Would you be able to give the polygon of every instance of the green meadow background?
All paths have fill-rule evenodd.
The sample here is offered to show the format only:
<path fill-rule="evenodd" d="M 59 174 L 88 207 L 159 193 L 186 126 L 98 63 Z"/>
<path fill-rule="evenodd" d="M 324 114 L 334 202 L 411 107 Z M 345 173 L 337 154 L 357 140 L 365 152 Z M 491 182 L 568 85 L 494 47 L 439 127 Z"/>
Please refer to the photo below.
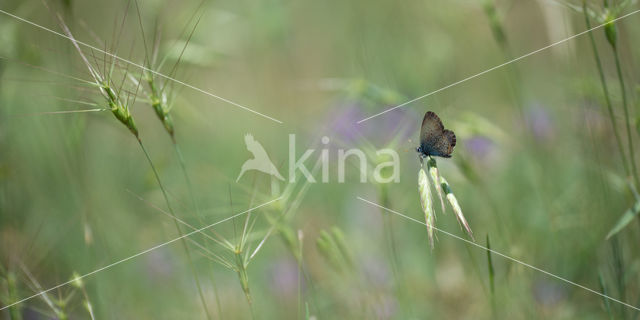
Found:
<path fill-rule="evenodd" d="M 640 198 L 638 190 L 640 92 L 640 15 L 632 15 L 363 122 L 357 121 L 587 30 L 582 1 L 541 0 L 537 1 L 329 0 L 185 1 L 3 0 L 0 7 L 0 317 L 8 319 L 625 319 L 638 319 L 640 302 Z M 435 111 L 458 138 L 452 159 L 437 159 L 440 173 L 449 182 L 480 247 L 437 231 L 433 251 L 429 244 L 426 226 L 362 201 L 359 197 L 424 222 L 418 187 L 419 162 L 416 153 L 420 121 L 427 110 Z M 140 67 L 112 59 L 95 49 L 102 49 L 143 66 L 154 52 L 158 59 L 151 69 L 228 100 L 242 107 L 155 75 L 154 80 L 168 97 L 165 107 L 173 122 L 175 144 L 150 104 L 150 88 Z M 62 20 L 76 39 L 96 48 L 80 47 L 89 64 L 107 79 L 134 120 L 142 143 L 115 117 L 71 40 L 63 38 Z M 252 170 L 236 181 L 243 162 L 252 157 L 245 145 L 245 133 L 260 141 L 286 182 Z M 588 1 L 588 19 L 592 28 L 640 9 L 636 1 Z M 383 147 L 398 151 L 400 181 L 381 185 L 372 179 L 375 166 L 387 160 L 374 155 Z M 347 161 L 345 184 L 338 181 L 338 152 L 354 148 L 367 152 L 368 182 L 360 183 L 358 159 Z M 435 196 L 436 227 L 471 242 L 448 205 L 444 214 Z M 319 182 L 290 181 L 290 151 L 298 161 L 306 149 L 315 149 L 305 164 Z M 78 277 L 236 214 L 240 216 L 87 276 Z M 322 166 L 314 168 L 324 148 L 329 156 L 328 181 L 322 182 Z M 533 269 L 531 265 L 592 290 L 582 288 Z M 488 241 L 492 249 L 531 266 L 485 251 Z M 22 302 L 13 303 L 74 279 L 69 283 Z M 295 151 L 290 148 L 290 135 L 295 134 Z M 243 212 L 278 198 L 248 214 Z M 603 298 L 597 292 L 630 305 Z M 44 28 L 16 19 L 10 13 Z"/>

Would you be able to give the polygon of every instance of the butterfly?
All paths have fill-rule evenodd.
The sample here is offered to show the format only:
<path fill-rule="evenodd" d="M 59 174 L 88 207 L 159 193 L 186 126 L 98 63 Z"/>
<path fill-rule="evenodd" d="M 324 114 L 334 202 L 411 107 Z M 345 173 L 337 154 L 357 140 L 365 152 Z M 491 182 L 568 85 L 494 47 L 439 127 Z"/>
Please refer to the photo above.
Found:
<path fill-rule="evenodd" d="M 438 156 L 448 158 L 450 158 L 454 147 L 456 144 L 456 137 L 453 131 L 445 129 L 439 117 L 433 111 L 427 111 L 422 122 L 420 134 L 420 145 L 416 149 L 422 159 L 431 156 Z"/>

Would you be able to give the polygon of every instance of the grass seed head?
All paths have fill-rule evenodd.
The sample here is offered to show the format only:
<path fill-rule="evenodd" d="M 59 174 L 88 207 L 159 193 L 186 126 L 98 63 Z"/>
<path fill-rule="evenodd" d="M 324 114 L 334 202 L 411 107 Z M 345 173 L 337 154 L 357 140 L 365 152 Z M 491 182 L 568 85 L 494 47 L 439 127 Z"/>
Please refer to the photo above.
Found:
<path fill-rule="evenodd" d="M 506 34 L 504 30 L 502 19 L 497 10 L 495 2 L 492 0 L 485 0 L 483 5 L 485 13 L 489 21 L 490 26 L 494 37 L 497 42 L 502 46 L 506 44 L 507 39 L 506 38 Z"/>
<path fill-rule="evenodd" d="M 110 84 L 111 83 L 110 79 L 111 77 L 110 73 L 101 74 L 97 68 L 93 67 L 79 46 L 77 41 L 60 15 L 58 15 L 58 20 L 66 36 L 71 40 L 74 47 L 80 56 L 82 60 L 95 82 L 101 93 L 107 101 L 108 106 L 116 118 L 130 130 L 132 134 L 138 137 L 138 130 L 134 120 L 129 111 L 128 105 L 124 104 L 123 100 Z"/>
<path fill-rule="evenodd" d="M 442 194 L 443 193 L 440 182 L 440 174 L 435 159 L 430 157 L 427 163 L 428 170 L 437 193 L 440 200 L 442 211 L 444 213 L 446 213 L 445 208 L 445 206 Z"/>
<path fill-rule="evenodd" d="M 607 41 L 609 42 L 611 46 L 615 48 L 617 44 L 617 29 L 616 24 L 612 21 L 616 18 L 614 14 L 608 9 L 606 9 L 604 17 L 604 21 L 606 24 L 605 23 L 604 29 Z"/>
<path fill-rule="evenodd" d="M 167 105 L 167 100 L 166 95 L 163 91 L 159 90 L 156 84 L 153 73 L 146 69 L 144 73 L 144 78 L 148 85 L 150 89 L 149 98 L 151 102 L 151 105 L 155 112 L 157 116 L 161 121 L 167 132 L 173 137 L 174 135 L 174 127 L 172 118 L 169 112 L 171 110 Z"/>
<path fill-rule="evenodd" d="M 419 188 L 420 197 L 422 208 L 425 214 L 425 219 L 427 227 L 428 235 L 431 248 L 432 250 L 434 246 L 433 230 L 435 223 L 435 213 L 433 208 L 433 204 L 431 191 L 427 175 L 425 171 L 421 168 L 419 172 L 418 182 Z"/>
<path fill-rule="evenodd" d="M 470 237 L 475 241 L 472 231 L 462 212 L 462 211 L 457 199 L 453 193 L 449 184 L 444 177 L 440 177 L 441 184 L 444 191 L 446 195 L 446 197 L 450 204 L 455 214 L 458 221 L 464 228 Z"/>
<path fill-rule="evenodd" d="M 353 256 L 345 240 L 344 235 L 340 229 L 334 226 L 329 232 L 322 230 L 316 242 L 317 247 L 322 256 L 325 258 L 332 268 L 341 273 L 353 273 L 355 266 Z"/>
<path fill-rule="evenodd" d="M 74 272 L 72 275 L 72 283 L 71 281 L 72 286 L 73 286 L 80 289 L 81 288 L 83 288 L 84 284 L 80 276 L 77 272 Z"/>

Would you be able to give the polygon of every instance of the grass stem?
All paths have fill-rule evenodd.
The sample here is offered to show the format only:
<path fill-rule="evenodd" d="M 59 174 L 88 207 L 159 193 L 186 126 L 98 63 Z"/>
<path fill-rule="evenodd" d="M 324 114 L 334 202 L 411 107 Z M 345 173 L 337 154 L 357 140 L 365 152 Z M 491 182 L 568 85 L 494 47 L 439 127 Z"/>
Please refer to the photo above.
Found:
<path fill-rule="evenodd" d="M 18 301 L 17 286 L 17 281 L 15 273 L 12 272 L 8 272 L 7 277 L 7 283 L 9 299 L 8 303 L 12 304 L 14 301 Z M 22 320 L 22 314 L 20 309 L 20 305 L 12 305 L 9 309 L 9 313 L 10 319 L 15 320 Z"/>
<path fill-rule="evenodd" d="M 617 145 L 622 157 L 621 157 L 624 169 L 626 175 L 629 176 L 630 172 L 623 146 L 617 126 L 608 88 L 603 69 L 599 53 L 595 41 L 594 37 L 592 32 L 588 32 L 592 49 L 596 63 L 600 80 L 602 86 L 608 113 Z M 591 25 L 588 14 L 586 3 L 586 1 L 583 1 L 583 10 L 587 29 L 591 29 Z"/>
<path fill-rule="evenodd" d="M 178 159 L 179 164 L 187 185 L 188 190 L 192 203 L 193 207 L 200 222 L 203 223 L 201 213 L 195 195 L 192 183 L 187 171 L 186 167 L 186 163 L 183 156 L 182 152 L 175 138 L 175 135 L 170 133 L 172 139 L 172 143 Z M 213 274 L 213 268 L 211 274 L 211 280 L 213 287 L 218 316 L 221 320 L 222 317 L 221 310 L 221 305 L 217 288 Z M 209 239 L 205 238 L 204 242 L 209 243 Z"/>
<path fill-rule="evenodd" d="M 634 179 L 636 186 L 640 186 L 640 180 L 638 175 L 637 168 L 635 161 L 635 155 L 634 151 L 632 135 L 631 130 L 631 122 L 626 92 L 625 83 L 621 67 L 620 59 L 619 54 L 619 50 L 617 46 L 612 46 L 614 54 L 614 59 L 621 92 L 623 106 L 625 118 L 625 122 L 627 135 L 627 139 L 629 151 L 629 161 L 630 161 Z"/>
<path fill-rule="evenodd" d="M 190 251 L 184 238 L 182 238 L 181 242 L 184 248 L 188 261 L 188 263 L 193 274 L 195 283 L 197 288 L 204 311 L 206 315 L 207 319 L 211 319 L 198 276 L 193 263 Z M 138 142 L 142 150 L 146 157 L 164 197 L 166 204 L 171 215 L 176 216 L 171 205 L 166 191 L 162 183 L 159 175 L 145 147 L 140 138 L 137 138 Z M 172 219 L 178 232 L 180 237 L 183 237 L 183 233 L 176 219 Z"/>

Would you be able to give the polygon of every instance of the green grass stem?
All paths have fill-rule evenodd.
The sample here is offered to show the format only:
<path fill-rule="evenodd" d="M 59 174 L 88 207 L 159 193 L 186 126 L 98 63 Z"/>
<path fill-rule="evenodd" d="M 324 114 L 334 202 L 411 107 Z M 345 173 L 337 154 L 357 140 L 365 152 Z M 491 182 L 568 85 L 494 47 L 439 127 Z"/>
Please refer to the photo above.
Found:
<path fill-rule="evenodd" d="M 181 242 L 185 251 L 192 274 L 193 273 L 195 284 L 196 284 L 200 299 L 207 318 L 210 319 L 210 314 L 206 302 L 195 267 L 193 263 L 191 255 L 190 250 L 184 238 L 182 238 Z M 137 138 L 138 142 L 142 150 L 146 157 L 164 197 L 166 204 L 171 215 L 177 217 L 171 205 L 169 200 L 168 195 L 162 183 L 159 175 L 152 161 L 148 152 L 144 146 L 141 139 Z M 183 237 L 183 233 L 176 219 L 172 219 L 178 232 L 180 237 Z"/>
<path fill-rule="evenodd" d="M 620 135 L 617 126 L 609 92 L 600 57 L 595 41 L 594 37 L 592 32 L 588 32 L 592 49 L 596 63 L 599 76 L 603 91 L 608 113 L 612 128 L 618 148 L 620 152 L 625 174 L 629 177 L 630 172 Z M 583 1 L 583 10 L 587 29 L 591 29 L 591 25 L 586 5 L 586 1 Z"/>

